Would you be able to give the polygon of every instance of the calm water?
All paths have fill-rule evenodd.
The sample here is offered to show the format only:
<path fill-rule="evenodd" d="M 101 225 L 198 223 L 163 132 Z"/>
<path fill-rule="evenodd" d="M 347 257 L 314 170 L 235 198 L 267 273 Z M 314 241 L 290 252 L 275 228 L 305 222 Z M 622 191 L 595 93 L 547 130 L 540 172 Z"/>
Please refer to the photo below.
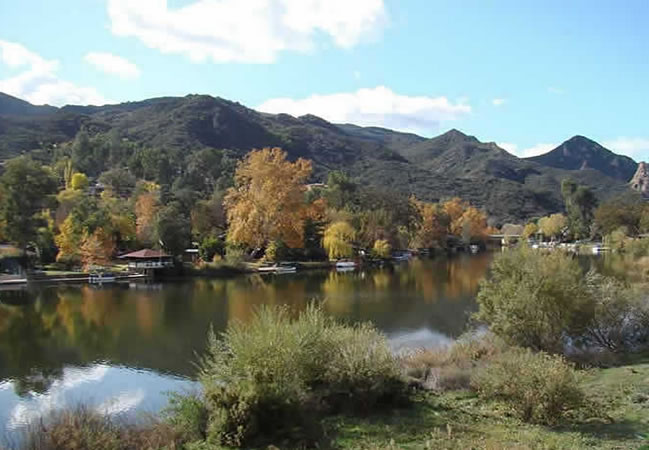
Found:
<path fill-rule="evenodd" d="M 249 320 L 256 306 L 288 304 L 294 310 L 302 309 L 310 301 L 322 302 L 327 312 L 343 320 L 372 322 L 388 336 L 394 348 L 409 346 L 431 346 L 447 343 L 464 331 L 468 316 L 475 308 L 475 294 L 480 280 L 485 276 L 492 257 L 489 253 L 473 256 L 465 255 L 446 260 L 416 260 L 388 269 L 377 269 L 342 273 L 318 271 L 284 275 L 254 275 L 225 279 L 202 279 L 160 284 L 127 284 L 106 288 L 83 286 L 63 286 L 0 292 L 0 436 L 13 434 L 28 422 L 51 410 L 83 403 L 107 414 L 155 412 L 166 404 L 166 392 L 197 389 L 193 381 L 195 353 L 204 349 L 208 329 L 224 330 L 230 320 Z"/>

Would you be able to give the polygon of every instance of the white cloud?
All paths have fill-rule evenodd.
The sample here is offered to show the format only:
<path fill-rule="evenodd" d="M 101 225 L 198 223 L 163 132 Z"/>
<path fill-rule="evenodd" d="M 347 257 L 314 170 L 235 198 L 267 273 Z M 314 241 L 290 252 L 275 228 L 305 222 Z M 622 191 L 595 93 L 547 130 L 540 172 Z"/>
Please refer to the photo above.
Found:
<path fill-rule="evenodd" d="M 649 159 L 649 138 L 638 138 L 620 137 L 613 140 L 609 140 L 602 143 L 603 146 L 617 153 L 626 155 L 633 158 L 640 158 Z"/>
<path fill-rule="evenodd" d="M 211 59 L 216 63 L 235 62 L 270 63 L 283 51 L 308 51 L 316 47 L 316 37 L 326 35 L 337 46 L 344 48 L 352 47 L 361 41 L 376 36 L 387 23 L 387 12 L 382 0 L 196 0 L 183 7 L 170 8 L 165 0 L 108 0 L 108 12 L 112 34 L 124 37 L 136 37 L 149 47 L 168 53 L 184 54 L 197 63 Z"/>
<path fill-rule="evenodd" d="M 103 72 L 117 76 L 124 79 L 131 79 L 139 77 L 140 71 L 135 64 L 124 58 L 110 53 L 102 52 L 89 52 L 84 56 L 85 61 Z"/>
<path fill-rule="evenodd" d="M 453 103 L 445 97 L 407 96 L 397 94 L 385 86 L 360 89 L 355 92 L 324 95 L 314 95 L 302 99 L 280 98 L 271 99 L 256 107 L 261 111 L 271 113 L 287 113 L 297 117 L 306 114 L 314 114 L 332 122 L 341 123 L 351 123 L 364 126 L 377 126 L 429 135 L 439 128 L 440 122 L 455 120 L 471 113 L 471 106 L 462 102 Z"/>
<path fill-rule="evenodd" d="M 559 95 L 563 94 L 564 92 L 564 90 L 560 88 L 551 86 L 547 88 L 547 91 L 552 94 Z"/>
<path fill-rule="evenodd" d="M 504 149 L 510 153 L 515 154 L 517 154 L 518 148 L 517 144 L 506 142 L 500 142 L 496 144 L 501 148 Z"/>
<path fill-rule="evenodd" d="M 496 98 L 492 99 L 492 105 L 498 107 L 503 105 L 506 103 L 506 99 L 504 98 Z"/>
<path fill-rule="evenodd" d="M 0 80 L 0 91 L 26 100 L 34 104 L 49 104 L 58 106 L 68 104 L 95 104 L 99 105 L 109 103 L 95 88 L 79 86 L 71 82 L 58 78 L 57 73 L 60 63 L 56 60 L 48 60 L 29 50 L 22 45 L 17 43 L 0 40 L 0 63 L 3 63 L 11 69 L 19 70 L 17 74 Z"/>
<path fill-rule="evenodd" d="M 546 153 L 552 150 L 557 147 L 557 144 L 544 143 L 540 143 L 530 147 L 521 150 L 518 155 L 522 157 L 529 157 L 541 155 Z"/>
<path fill-rule="evenodd" d="M 496 144 L 510 153 L 523 158 L 536 156 L 547 153 L 557 147 L 557 144 L 540 143 L 530 147 L 520 149 L 518 145 L 514 143 L 504 142 L 500 142 Z"/>

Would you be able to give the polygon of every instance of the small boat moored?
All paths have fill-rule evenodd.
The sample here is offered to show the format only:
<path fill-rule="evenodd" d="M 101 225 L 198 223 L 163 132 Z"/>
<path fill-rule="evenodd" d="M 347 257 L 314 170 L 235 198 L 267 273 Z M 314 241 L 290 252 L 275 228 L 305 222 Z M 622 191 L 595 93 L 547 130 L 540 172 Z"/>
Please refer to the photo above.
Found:
<path fill-rule="evenodd" d="M 258 272 L 267 273 L 293 273 L 297 271 L 297 268 L 295 264 L 288 262 L 282 262 L 278 263 L 264 263 L 256 269 Z"/>
<path fill-rule="evenodd" d="M 97 284 L 114 283 L 117 279 L 115 274 L 110 272 L 97 272 L 95 273 L 90 273 L 88 281 L 92 284 Z"/>
<path fill-rule="evenodd" d="M 357 266 L 356 262 L 349 260 L 338 260 L 335 265 L 336 269 L 341 270 L 341 269 L 346 270 L 352 270 L 357 267 Z"/>

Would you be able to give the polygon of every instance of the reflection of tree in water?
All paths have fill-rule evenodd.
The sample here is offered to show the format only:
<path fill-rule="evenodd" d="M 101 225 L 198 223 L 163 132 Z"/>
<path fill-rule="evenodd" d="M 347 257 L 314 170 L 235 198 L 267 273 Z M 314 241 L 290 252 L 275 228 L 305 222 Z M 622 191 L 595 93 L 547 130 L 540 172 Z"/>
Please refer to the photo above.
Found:
<path fill-rule="evenodd" d="M 453 258 L 448 261 L 447 268 L 448 273 L 445 285 L 445 296 L 449 299 L 457 299 L 469 296 L 475 296 L 478 290 L 480 281 L 486 276 L 487 270 L 492 258 L 477 256 L 463 256 L 457 258 Z"/>

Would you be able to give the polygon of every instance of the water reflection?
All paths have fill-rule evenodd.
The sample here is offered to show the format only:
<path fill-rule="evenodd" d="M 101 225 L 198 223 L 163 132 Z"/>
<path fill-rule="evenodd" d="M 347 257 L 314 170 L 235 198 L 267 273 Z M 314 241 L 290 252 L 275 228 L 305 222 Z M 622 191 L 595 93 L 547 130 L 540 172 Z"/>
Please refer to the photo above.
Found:
<path fill-rule="evenodd" d="M 0 291 L 0 412 L 0 425 L 41 412 L 55 405 L 67 404 L 74 399 L 87 400 L 86 396 L 95 396 L 97 408 L 109 412 L 140 408 L 145 404 L 156 406 L 160 399 L 160 391 L 179 386 L 193 377 L 195 354 L 204 351 L 206 333 L 210 326 L 221 332 L 233 320 L 247 321 L 259 305 L 288 305 L 292 311 L 300 311 L 311 301 L 320 301 L 327 312 L 341 319 L 352 321 L 372 321 L 393 340 L 394 346 L 425 345 L 446 342 L 464 331 L 469 313 L 475 309 L 474 298 L 479 282 L 485 275 L 491 259 L 489 254 L 441 260 L 417 260 L 393 267 L 343 273 L 324 271 L 305 272 L 287 275 L 255 275 L 224 279 L 199 279 L 172 283 L 123 285 L 107 288 L 84 286 L 47 287 L 18 291 Z"/>

